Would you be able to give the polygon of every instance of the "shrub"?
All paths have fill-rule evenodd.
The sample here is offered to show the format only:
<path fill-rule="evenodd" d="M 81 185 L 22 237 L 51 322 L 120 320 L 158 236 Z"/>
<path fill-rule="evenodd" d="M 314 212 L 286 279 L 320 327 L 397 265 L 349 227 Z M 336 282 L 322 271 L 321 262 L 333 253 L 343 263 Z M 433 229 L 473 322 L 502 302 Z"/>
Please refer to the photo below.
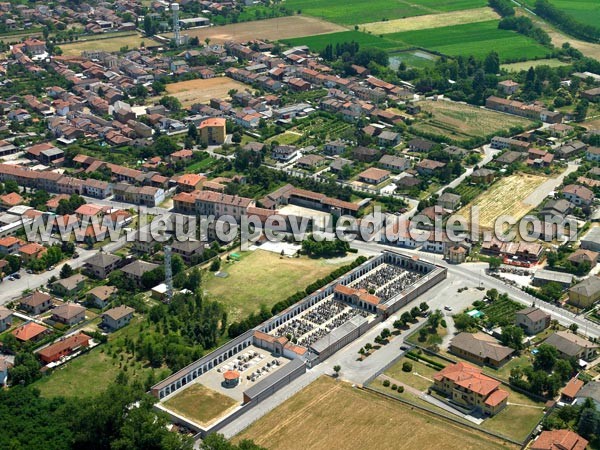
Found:
<path fill-rule="evenodd" d="M 411 363 L 407 361 L 403 363 L 402 367 L 402 371 L 407 372 L 412 372 L 413 367 Z"/>
<path fill-rule="evenodd" d="M 404 386 L 399 386 L 397 389 L 397 390 L 399 393 L 403 393 L 404 391 Z"/>
<path fill-rule="evenodd" d="M 383 386 L 385 387 L 389 387 L 390 385 L 390 381 L 388 380 L 384 380 L 383 382 Z"/>
<path fill-rule="evenodd" d="M 391 389 L 395 391 L 396 389 L 397 391 L 398 386 L 396 384 L 392 384 Z"/>

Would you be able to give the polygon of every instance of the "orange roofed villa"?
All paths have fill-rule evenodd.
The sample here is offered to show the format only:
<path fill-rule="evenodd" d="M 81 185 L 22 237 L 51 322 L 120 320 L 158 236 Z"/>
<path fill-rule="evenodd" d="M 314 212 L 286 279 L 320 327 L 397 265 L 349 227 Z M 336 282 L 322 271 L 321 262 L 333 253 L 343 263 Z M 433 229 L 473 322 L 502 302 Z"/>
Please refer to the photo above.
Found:
<path fill-rule="evenodd" d="M 500 382 L 482 374 L 480 369 L 466 363 L 461 362 L 456 364 L 448 366 L 435 375 L 433 389 L 447 396 L 451 402 L 459 406 L 473 411 L 477 411 L 485 415 L 492 416 L 500 412 L 507 404 L 508 392 L 499 388 L 501 384 Z"/>

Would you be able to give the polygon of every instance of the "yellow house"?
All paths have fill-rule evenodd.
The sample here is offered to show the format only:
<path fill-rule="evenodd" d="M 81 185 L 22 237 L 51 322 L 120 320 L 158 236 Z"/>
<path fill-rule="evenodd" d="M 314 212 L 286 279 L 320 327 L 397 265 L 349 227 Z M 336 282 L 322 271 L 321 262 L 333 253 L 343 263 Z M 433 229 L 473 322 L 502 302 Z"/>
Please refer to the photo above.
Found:
<path fill-rule="evenodd" d="M 591 276 L 580 283 L 574 286 L 569 289 L 569 298 L 568 302 L 573 305 L 582 308 L 586 308 L 592 305 L 600 299 L 600 279 L 596 276 Z"/>
<path fill-rule="evenodd" d="M 226 120 L 223 118 L 211 118 L 207 119 L 200 123 L 199 128 L 200 137 L 203 144 L 208 145 L 220 145 L 225 143 L 226 135 Z"/>

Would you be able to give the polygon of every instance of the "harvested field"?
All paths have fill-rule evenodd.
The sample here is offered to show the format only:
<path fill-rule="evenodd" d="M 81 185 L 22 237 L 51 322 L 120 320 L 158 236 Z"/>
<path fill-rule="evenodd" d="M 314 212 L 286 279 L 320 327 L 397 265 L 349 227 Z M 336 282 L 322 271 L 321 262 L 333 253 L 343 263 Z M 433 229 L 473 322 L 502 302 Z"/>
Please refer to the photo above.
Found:
<path fill-rule="evenodd" d="M 116 52 L 126 46 L 130 49 L 133 49 L 141 47 L 143 43 L 149 45 L 156 45 L 156 42 L 150 38 L 142 36 L 136 33 L 137 34 L 122 35 L 109 38 L 84 40 L 79 41 L 67 44 L 61 44 L 60 47 L 64 55 L 69 56 L 80 56 L 83 51 L 90 50 L 94 50 L 110 52 Z"/>
<path fill-rule="evenodd" d="M 220 26 L 194 29 L 185 31 L 185 33 L 191 37 L 198 37 L 201 42 L 208 38 L 215 43 L 222 43 L 233 40 L 239 42 L 243 42 L 256 39 L 277 40 L 302 36 L 319 35 L 347 30 L 344 27 L 312 17 L 296 16 L 285 17 Z M 172 37 L 172 34 L 165 34 L 166 37 Z"/>
<path fill-rule="evenodd" d="M 465 142 L 478 137 L 483 137 L 503 131 L 508 131 L 514 127 L 522 127 L 527 128 L 533 126 L 533 122 L 526 119 L 480 108 L 465 104 L 447 101 L 425 101 L 418 103 L 424 111 L 431 113 L 433 117 L 414 123 L 413 129 L 421 132 L 435 134 L 452 140 Z"/>
<path fill-rule="evenodd" d="M 223 416 L 226 412 L 234 407 L 237 403 L 234 399 L 219 393 L 199 384 L 193 384 L 175 395 L 171 398 L 164 402 L 164 406 L 170 410 L 201 425 L 206 425 L 215 420 Z"/>
<path fill-rule="evenodd" d="M 353 449 L 373 450 L 386 449 L 457 449 L 466 450 L 483 448 L 490 450 L 516 447 L 469 428 L 461 426 L 381 396 L 354 388 L 349 384 L 326 377 L 322 377 L 256 422 L 234 440 L 253 439 L 258 445 L 267 446 L 270 450 Z"/>
<path fill-rule="evenodd" d="M 595 119 L 589 120 L 580 124 L 589 130 L 600 130 L 600 118 L 596 117 Z"/>
<path fill-rule="evenodd" d="M 480 195 L 472 202 L 457 212 L 467 218 L 470 217 L 470 208 L 477 205 L 480 209 L 479 213 L 480 217 L 479 222 L 481 228 L 493 228 L 496 219 L 501 216 L 505 215 L 510 216 L 517 220 L 521 219 L 524 215 L 532 209 L 535 205 L 525 203 L 525 199 L 531 194 L 542 184 L 549 179 L 542 176 L 526 174 L 516 174 L 504 178 L 493 184 L 491 188 Z"/>
<path fill-rule="evenodd" d="M 377 34 L 384 34 L 415 30 L 428 29 L 433 28 L 494 20 L 500 17 L 494 10 L 488 7 L 449 12 L 445 13 L 424 15 L 417 18 L 408 18 L 392 20 L 384 22 L 376 22 L 360 25 L 360 30 Z"/>
<path fill-rule="evenodd" d="M 196 79 L 169 84 L 166 85 L 166 90 L 168 94 L 178 98 L 184 107 L 188 107 L 196 103 L 208 103 L 211 98 L 224 98 L 228 97 L 228 92 L 233 89 L 243 91 L 250 87 L 243 83 L 239 82 L 227 77 L 216 77 L 209 79 Z"/>

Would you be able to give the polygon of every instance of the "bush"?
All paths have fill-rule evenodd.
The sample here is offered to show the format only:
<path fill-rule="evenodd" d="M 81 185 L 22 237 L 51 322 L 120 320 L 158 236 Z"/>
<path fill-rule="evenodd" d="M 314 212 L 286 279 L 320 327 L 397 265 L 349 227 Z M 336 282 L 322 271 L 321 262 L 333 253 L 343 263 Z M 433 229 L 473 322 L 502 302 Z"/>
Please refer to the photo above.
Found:
<path fill-rule="evenodd" d="M 400 386 L 397 388 L 397 392 L 399 393 L 403 393 L 404 391 L 404 386 Z"/>
<path fill-rule="evenodd" d="M 402 367 L 402 371 L 407 372 L 412 372 L 413 367 L 411 363 L 407 361 L 403 363 Z"/>
<path fill-rule="evenodd" d="M 395 391 L 396 389 L 397 391 L 398 386 L 396 384 L 392 384 L 391 389 Z"/>
<path fill-rule="evenodd" d="M 390 381 L 388 380 L 384 380 L 383 382 L 383 386 L 385 387 L 389 387 L 390 385 Z"/>

